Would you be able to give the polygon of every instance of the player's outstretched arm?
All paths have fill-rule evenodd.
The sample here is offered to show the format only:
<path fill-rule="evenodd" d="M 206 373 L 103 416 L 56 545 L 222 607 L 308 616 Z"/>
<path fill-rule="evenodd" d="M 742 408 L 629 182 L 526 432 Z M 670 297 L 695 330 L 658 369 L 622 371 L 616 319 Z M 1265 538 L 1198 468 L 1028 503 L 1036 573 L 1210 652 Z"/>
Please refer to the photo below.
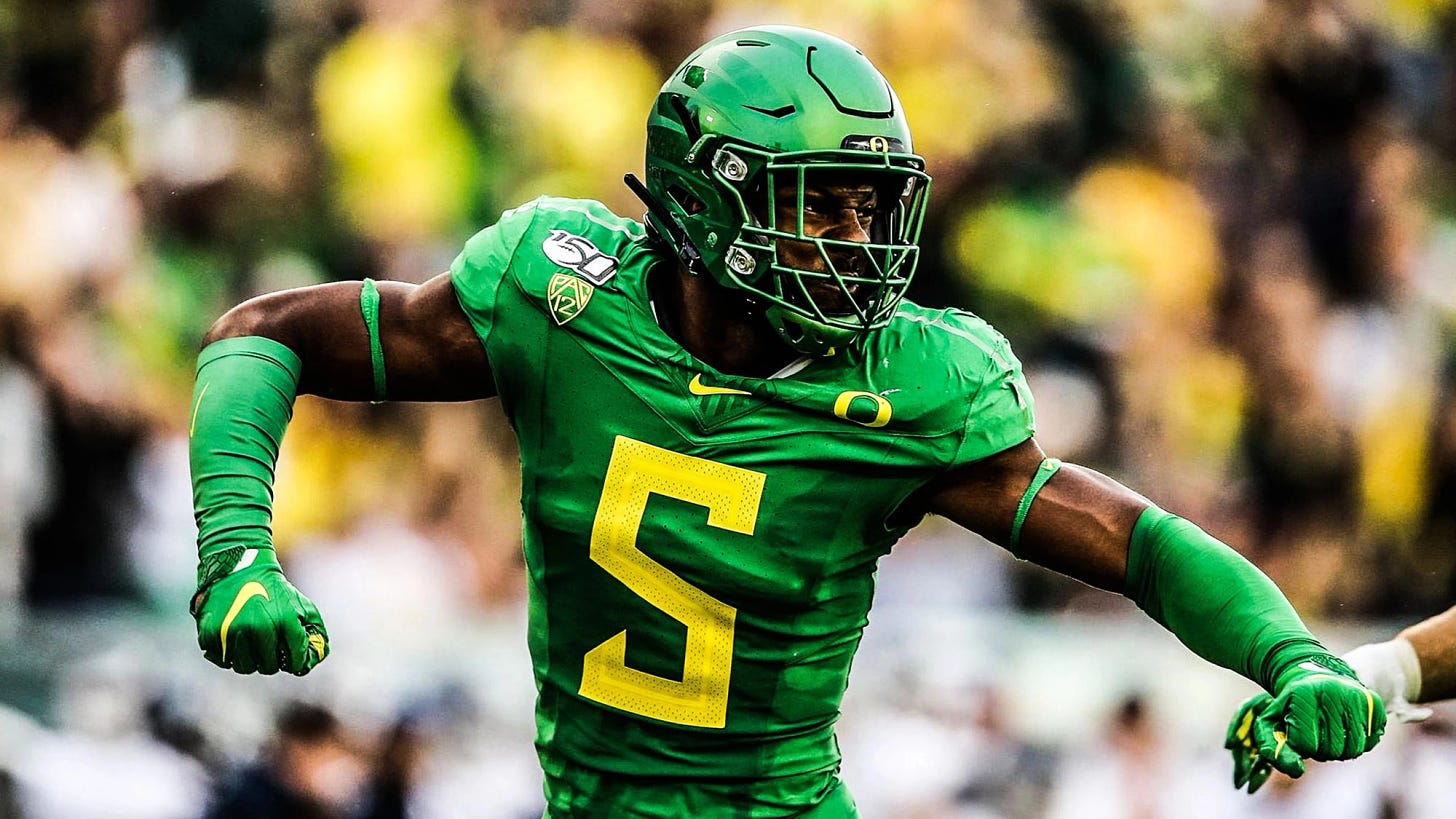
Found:
<path fill-rule="evenodd" d="M 345 400 L 464 400 L 491 396 L 494 388 L 485 352 L 457 301 L 448 273 L 419 286 L 395 283 L 345 282 L 278 292 L 251 300 L 226 313 L 210 330 L 200 353 L 190 421 L 190 450 L 195 512 L 199 530 L 198 588 L 191 605 L 203 653 L 210 661 L 241 673 L 306 673 L 328 654 L 328 636 L 317 608 L 284 578 L 273 551 L 271 532 L 272 483 L 279 447 L 297 395 L 304 392 Z"/>
<path fill-rule="evenodd" d="M 1303 758 L 1326 760 L 1355 758 L 1375 745 L 1385 729 L 1384 704 L 1341 659 L 1332 656 L 1307 630 L 1277 587 L 1247 560 L 1191 523 L 1160 509 L 1126 487 L 1094 471 L 1046 459 L 1033 439 L 991 457 L 958 468 L 928 489 L 927 508 L 1012 549 L 1013 553 L 1093 585 L 1126 595 L 1201 657 L 1245 675 L 1269 692 L 1262 709 L 1232 730 L 1229 740 L 1242 757 L 1243 785 L 1270 766 L 1295 777 L 1303 772 Z"/>

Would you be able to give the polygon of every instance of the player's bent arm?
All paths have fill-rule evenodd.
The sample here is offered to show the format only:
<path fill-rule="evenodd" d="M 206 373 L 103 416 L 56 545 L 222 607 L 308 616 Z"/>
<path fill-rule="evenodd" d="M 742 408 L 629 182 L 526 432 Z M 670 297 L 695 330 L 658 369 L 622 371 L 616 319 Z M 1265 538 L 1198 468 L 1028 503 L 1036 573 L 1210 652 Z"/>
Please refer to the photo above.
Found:
<path fill-rule="evenodd" d="M 376 395 L 376 370 L 371 341 L 361 306 L 362 282 L 340 282 L 275 292 L 249 300 L 227 312 L 210 328 L 203 345 L 228 338 L 263 337 L 280 343 L 298 357 L 301 369 L 296 391 L 341 400 L 356 400 L 457 401 L 490 397 L 495 391 L 485 350 L 457 300 L 450 274 L 444 273 L 420 285 L 395 282 L 378 282 L 378 347 L 381 353 L 387 394 Z"/>
<path fill-rule="evenodd" d="M 1241 673 L 1275 696 L 1255 733 L 1238 737 L 1280 769 L 1295 775 L 1302 769 L 1301 755 L 1321 759 L 1351 758 L 1374 746 L 1385 726 L 1385 712 L 1380 702 L 1342 661 L 1334 657 L 1310 634 L 1278 588 L 1247 560 L 1191 523 L 1162 510 L 1115 480 L 1081 467 L 1066 465 L 1052 472 L 1034 439 L 987 458 L 959 467 L 928 489 L 927 508 L 1012 549 L 1018 555 L 1098 587 L 1123 593 L 1202 658 Z M 1050 475 L 1039 487 L 1035 478 Z"/>
<path fill-rule="evenodd" d="M 448 274 L 421 285 L 342 283 L 284 291 L 254 299 L 226 313 L 210 330 L 199 358 L 189 426 L 189 450 L 198 538 L 198 586 L 191 605 L 205 658 L 241 673 L 307 672 L 328 654 L 328 636 L 318 609 L 284 577 L 273 550 L 271 520 L 274 469 L 296 396 L 302 391 L 340 399 L 454 400 L 487 397 L 494 388 L 483 348 L 458 303 Z"/>

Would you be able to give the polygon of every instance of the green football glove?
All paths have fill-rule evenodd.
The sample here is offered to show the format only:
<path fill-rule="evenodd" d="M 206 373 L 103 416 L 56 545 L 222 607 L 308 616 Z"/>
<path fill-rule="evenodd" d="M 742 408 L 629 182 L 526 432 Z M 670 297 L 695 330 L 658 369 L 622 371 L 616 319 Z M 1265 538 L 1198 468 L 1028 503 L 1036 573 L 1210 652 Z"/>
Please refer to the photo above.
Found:
<path fill-rule="evenodd" d="M 1234 786 L 1256 792 L 1276 769 L 1294 778 L 1304 774 L 1304 757 L 1322 761 L 1352 759 L 1376 746 L 1384 731 L 1387 717 L 1380 697 L 1364 685 L 1344 661 L 1326 654 L 1303 661 L 1282 673 L 1276 686 L 1277 696 L 1262 693 L 1243 703 L 1230 724 L 1225 745 L 1234 755 Z"/>
<path fill-rule="evenodd" d="M 198 627 L 198 643 L 208 661 L 241 674 L 273 674 L 281 670 L 303 676 L 328 654 L 328 635 L 317 607 L 284 577 L 273 549 L 246 549 L 233 568 L 210 582 L 205 582 L 193 598 L 191 610 Z"/>
<path fill-rule="evenodd" d="M 1243 703 L 1238 710 L 1230 724 L 1224 746 L 1232 752 L 1234 767 L 1234 788 L 1241 789 L 1246 787 L 1249 793 L 1255 793 L 1272 774 L 1273 769 L 1271 764 L 1260 758 L 1260 747 L 1254 740 L 1254 725 L 1274 700 L 1268 693 L 1261 692 Z"/>

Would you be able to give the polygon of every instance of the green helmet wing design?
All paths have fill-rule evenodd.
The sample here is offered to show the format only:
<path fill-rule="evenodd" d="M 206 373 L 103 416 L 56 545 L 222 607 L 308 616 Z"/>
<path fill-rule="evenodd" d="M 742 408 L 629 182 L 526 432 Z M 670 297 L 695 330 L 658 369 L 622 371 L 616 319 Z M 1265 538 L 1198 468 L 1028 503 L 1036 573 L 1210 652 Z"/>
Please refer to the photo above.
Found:
<path fill-rule="evenodd" d="M 688 57 L 663 85 L 647 121 L 646 190 L 634 186 L 649 204 L 648 223 L 673 246 L 691 273 L 708 275 L 723 286 L 743 292 L 763 306 L 767 320 L 791 346 L 805 353 L 822 354 L 888 322 L 909 284 L 918 260 L 918 237 L 930 181 L 921 158 L 912 152 L 910 132 L 897 97 L 881 73 L 854 47 L 830 35 L 795 27 L 764 27 L 733 32 L 711 40 Z M 868 243 L 809 236 L 803 228 L 804 190 L 826 178 L 855 180 L 878 187 L 881 213 Z M 785 241 L 816 249 L 818 260 L 810 266 L 792 266 L 783 259 Z M 782 195 L 794 195 L 797 218 L 778 223 Z"/>

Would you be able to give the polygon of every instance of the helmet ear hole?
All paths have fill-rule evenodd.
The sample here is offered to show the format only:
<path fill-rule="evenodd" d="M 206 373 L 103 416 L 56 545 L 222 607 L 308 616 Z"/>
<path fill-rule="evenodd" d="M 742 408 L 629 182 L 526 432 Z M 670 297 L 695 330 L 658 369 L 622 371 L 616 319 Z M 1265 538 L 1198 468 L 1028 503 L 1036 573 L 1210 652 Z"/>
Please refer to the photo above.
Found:
<path fill-rule="evenodd" d="M 672 185 L 667 188 L 668 195 L 689 215 L 694 215 L 706 210 L 707 206 L 702 200 L 694 196 L 680 185 Z"/>

